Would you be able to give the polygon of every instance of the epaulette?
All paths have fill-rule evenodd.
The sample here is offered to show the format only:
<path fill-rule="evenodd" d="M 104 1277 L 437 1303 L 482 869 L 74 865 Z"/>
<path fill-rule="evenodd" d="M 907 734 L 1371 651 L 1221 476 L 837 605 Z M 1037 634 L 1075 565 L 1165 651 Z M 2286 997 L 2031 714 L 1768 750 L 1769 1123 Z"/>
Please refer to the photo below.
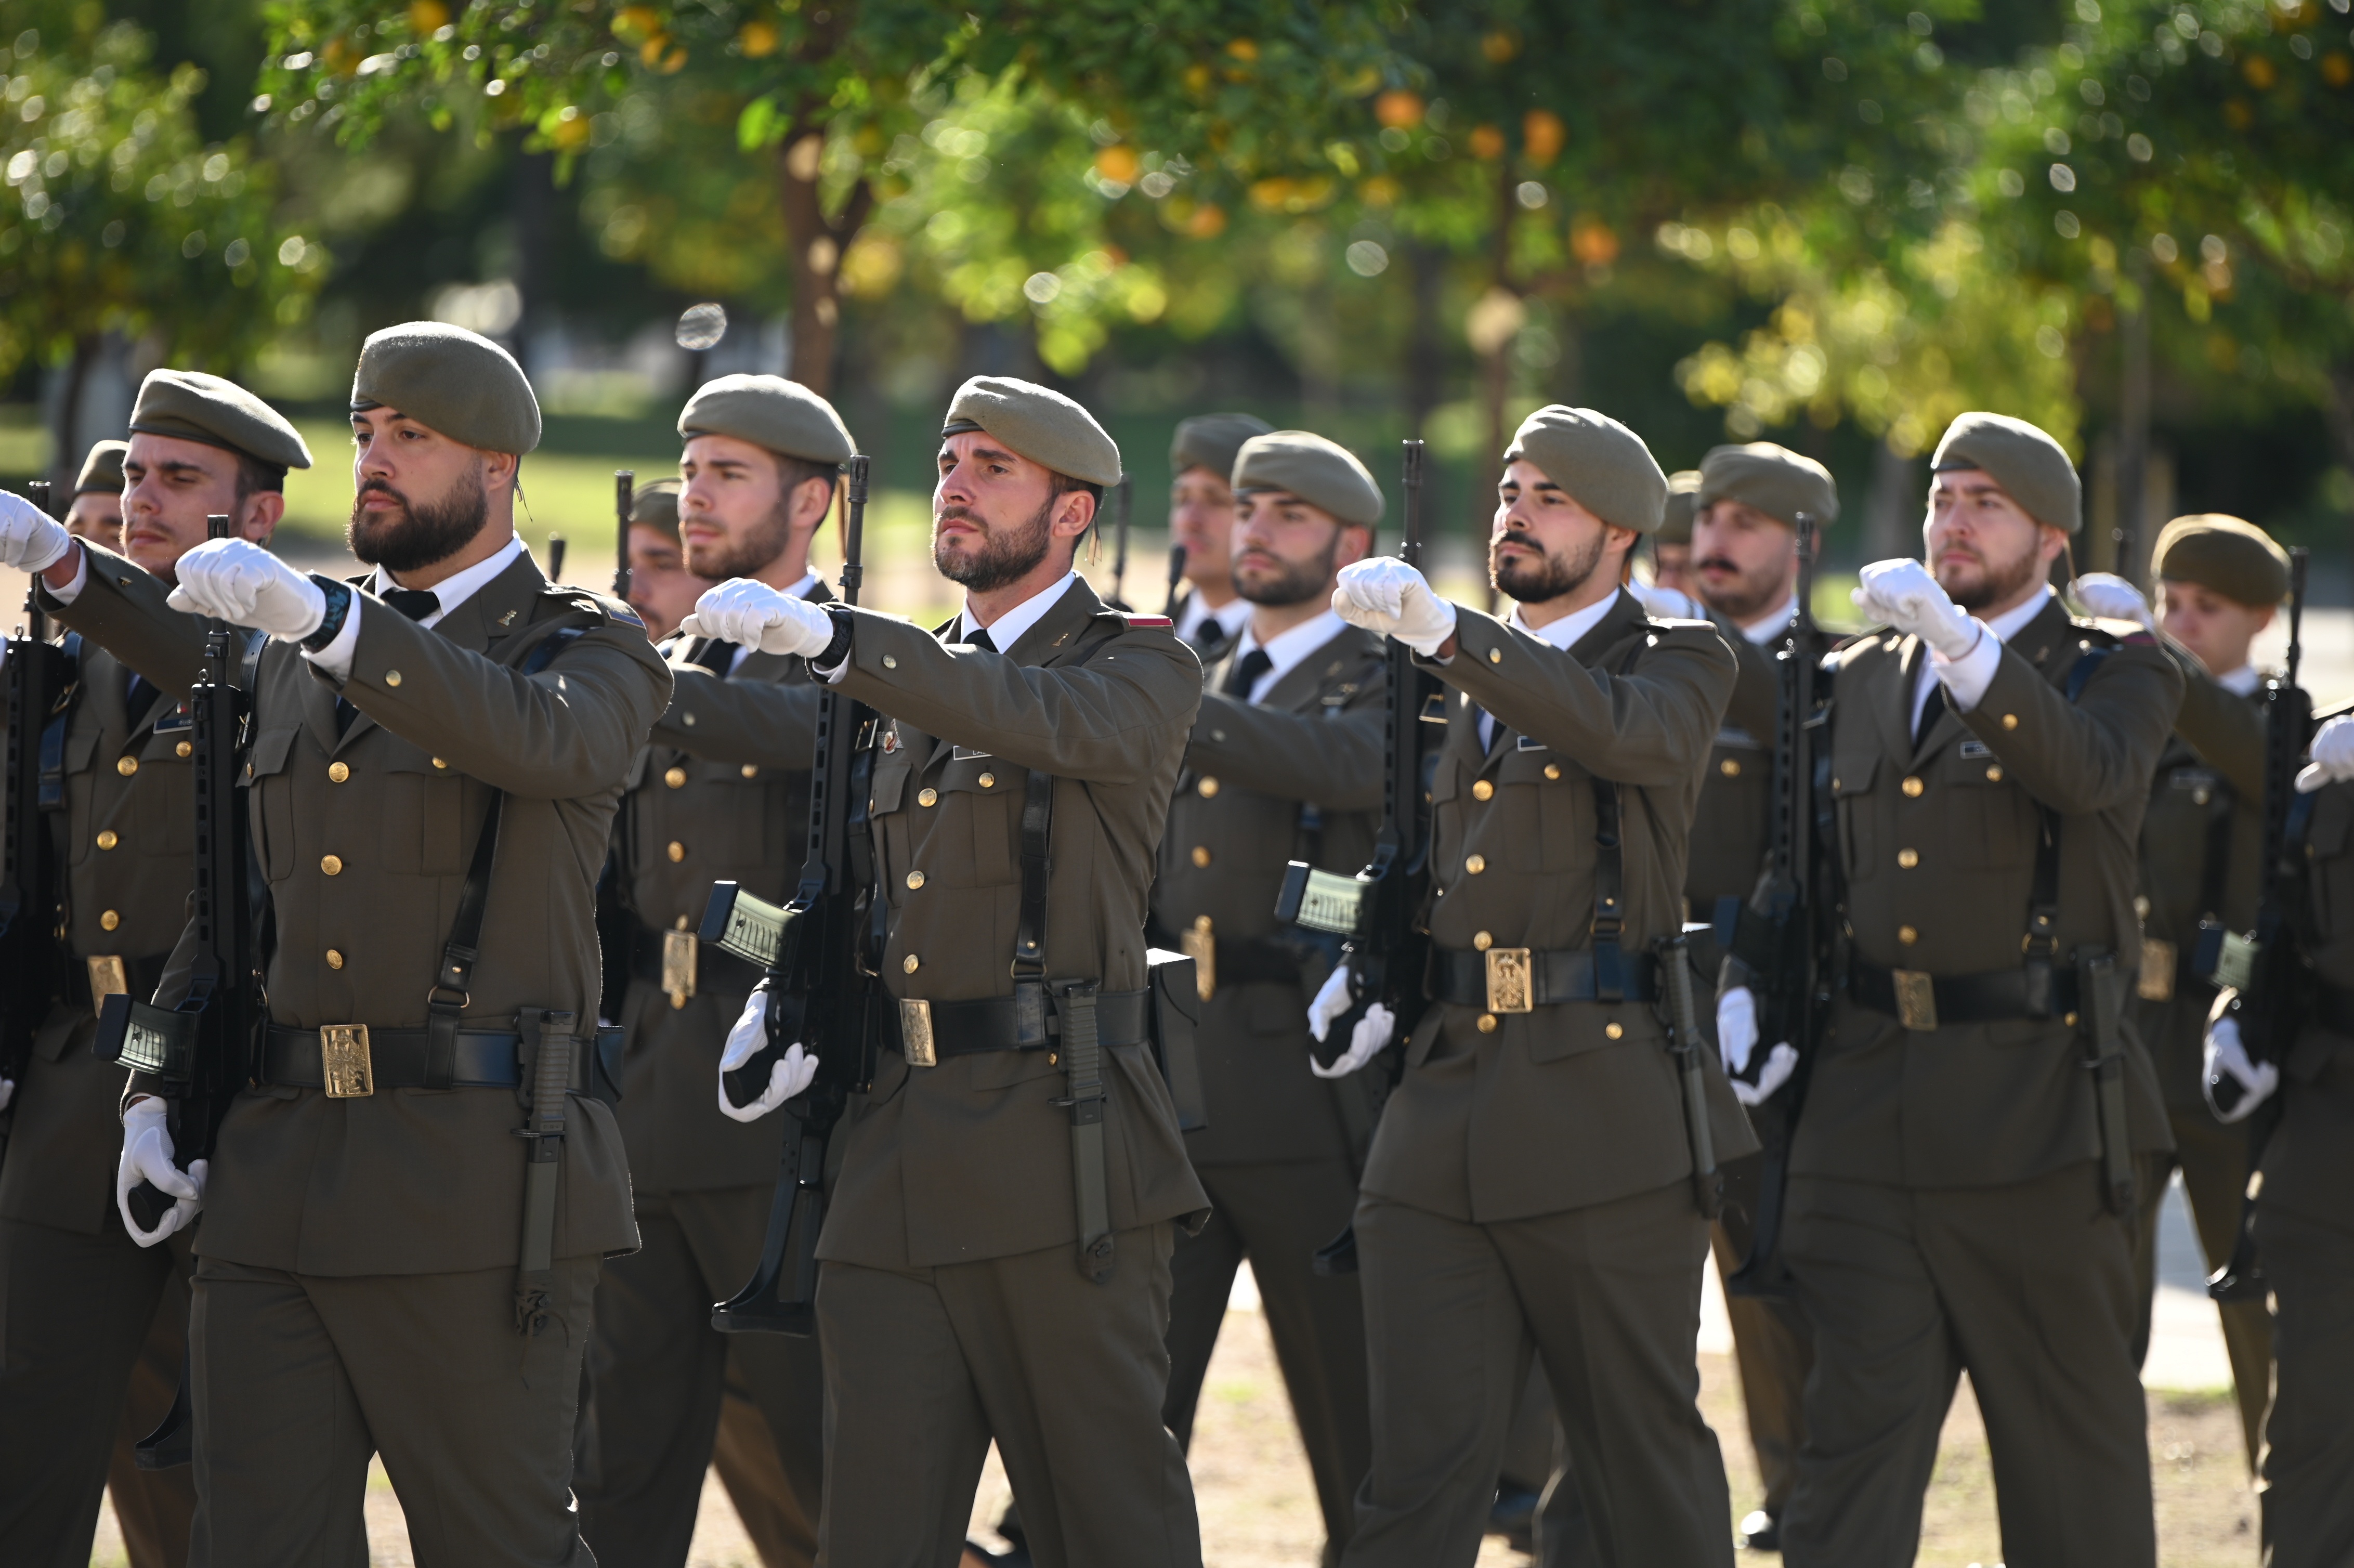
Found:
<path fill-rule="evenodd" d="M 541 602 L 540 615 L 554 613 L 559 609 L 569 609 L 645 630 L 644 623 L 637 612 L 623 600 L 574 585 L 551 583 L 545 586 L 538 596 Z"/>
<path fill-rule="evenodd" d="M 1162 615 L 1110 610 L 1106 612 L 1120 618 L 1129 630 L 1146 629 L 1169 629 L 1173 630 L 1174 622 L 1172 618 Z"/>

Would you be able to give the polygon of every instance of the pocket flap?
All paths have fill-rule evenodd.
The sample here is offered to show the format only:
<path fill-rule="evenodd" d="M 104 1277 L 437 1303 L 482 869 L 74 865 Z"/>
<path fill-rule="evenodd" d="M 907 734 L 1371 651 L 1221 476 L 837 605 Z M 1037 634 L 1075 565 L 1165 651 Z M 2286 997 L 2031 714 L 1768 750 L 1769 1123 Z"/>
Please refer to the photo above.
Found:
<path fill-rule="evenodd" d="M 1834 758 L 1831 784 L 1834 796 L 1841 798 L 1867 793 L 1872 789 L 1880 761 L 1878 755 L 1866 753 Z"/>
<path fill-rule="evenodd" d="M 247 770 L 248 778 L 258 778 L 277 774 L 286 768 L 297 730 L 292 727 L 265 730 L 256 737 L 249 751 Z"/>
<path fill-rule="evenodd" d="M 91 765 L 100 736 L 97 726 L 69 726 L 64 752 L 64 768 L 69 774 L 76 774 L 88 771 Z"/>

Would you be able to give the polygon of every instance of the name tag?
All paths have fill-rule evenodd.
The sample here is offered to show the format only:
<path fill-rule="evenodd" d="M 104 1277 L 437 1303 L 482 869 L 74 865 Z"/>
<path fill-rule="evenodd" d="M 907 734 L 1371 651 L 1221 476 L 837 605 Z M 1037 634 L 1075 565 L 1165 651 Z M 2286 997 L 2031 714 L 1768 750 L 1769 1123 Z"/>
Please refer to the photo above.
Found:
<path fill-rule="evenodd" d="M 1993 754 L 1989 746 L 1982 741 L 1972 739 L 1962 742 L 1959 747 L 1959 756 L 1966 760 L 1989 759 Z"/>
<path fill-rule="evenodd" d="M 1759 749 L 1757 741 L 1743 727 L 1732 725 L 1725 725 L 1721 726 L 1714 738 L 1714 745 L 1721 747 L 1730 747 Z"/>
<path fill-rule="evenodd" d="M 951 761 L 987 759 L 994 754 L 960 746 L 952 747 Z"/>
<path fill-rule="evenodd" d="M 192 715 L 185 706 L 178 706 L 156 719 L 153 726 L 154 733 L 163 734 L 186 730 L 192 728 Z"/>
<path fill-rule="evenodd" d="M 1550 749 L 1545 745 L 1525 736 L 1516 737 L 1516 750 L 1522 752 L 1541 752 Z"/>

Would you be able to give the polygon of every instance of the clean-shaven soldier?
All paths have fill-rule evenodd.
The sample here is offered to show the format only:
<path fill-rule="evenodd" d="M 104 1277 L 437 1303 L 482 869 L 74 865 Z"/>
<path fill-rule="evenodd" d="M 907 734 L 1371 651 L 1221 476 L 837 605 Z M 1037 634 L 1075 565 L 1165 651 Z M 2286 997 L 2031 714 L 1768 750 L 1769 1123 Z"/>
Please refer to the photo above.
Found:
<path fill-rule="evenodd" d="M 633 493 L 629 533 L 631 606 L 646 623 L 650 638 L 658 642 L 671 636 L 703 591 L 716 585 L 716 580 L 698 577 L 689 568 L 680 535 L 678 481 L 663 479 L 638 487 Z"/>
<path fill-rule="evenodd" d="M 129 443 L 119 440 L 106 440 L 93 444 L 79 471 L 70 505 L 64 521 L 69 533 L 76 537 L 92 537 L 112 548 L 120 546 L 124 483 L 123 461 Z"/>
<path fill-rule="evenodd" d="M 1206 1125 L 1186 1134 L 1186 1150 L 1214 1209 L 1206 1229 L 1176 1244 L 1167 1425 L 1185 1443 L 1239 1265 L 1250 1261 L 1328 1531 L 1324 1561 L 1335 1562 L 1351 1531 L 1352 1498 L 1370 1461 L 1363 1318 L 1356 1275 L 1318 1275 L 1313 1255 L 1348 1226 L 1376 1113 L 1358 1075 L 1328 1085 L 1314 1076 L 1303 1010 L 1331 962 L 1273 917 L 1288 862 L 1298 858 L 1349 876 L 1369 861 L 1380 808 L 1385 664 L 1379 639 L 1341 620 L 1330 608 L 1337 571 L 1368 554 L 1384 505 L 1378 484 L 1348 450 L 1307 431 L 1257 436 L 1241 447 L 1232 475 L 1240 514 L 1233 535 L 1235 586 L 1253 613 L 1224 660 L 1213 667 L 1163 836 L 1152 908 L 1161 930 L 1196 957 L 1204 999 L 1197 1042 Z"/>
<path fill-rule="evenodd" d="M 741 1289 L 757 1267 L 778 1175 L 779 1123 L 743 1124 L 722 1115 L 712 1085 L 727 1033 L 761 973 L 695 937 L 714 880 L 727 879 L 779 904 L 789 895 L 804 853 L 817 697 L 802 660 L 706 638 L 674 637 L 663 646 L 674 683 L 670 704 L 636 765 L 616 829 L 620 885 L 631 921 L 631 977 L 619 1020 L 628 1037 L 619 1116 L 629 1159 L 642 1250 L 608 1266 L 599 1286 L 588 1414 L 579 1448 L 583 1536 L 605 1564 L 683 1565 L 691 1544 L 731 1354 L 766 1416 L 785 1472 L 773 1481 L 795 1522 L 795 1561 L 814 1562 L 822 1489 L 823 1372 L 814 1340 L 779 1334 L 721 1335 L 711 1327 L 712 1306 Z M 834 408 L 806 387 L 775 376 L 735 375 L 705 385 L 681 412 L 680 531 L 687 572 L 703 578 L 745 578 L 812 602 L 832 597 L 809 564 L 811 540 L 830 512 L 852 440 Z"/>
<path fill-rule="evenodd" d="M 67 877 L 68 986 L 39 1029 L 23 1084 L 0 1087 L 13 1119 L 0 1185 L 0 1563 L 80 1567 L 89 1562 L 101 1488 L 111 1487 L 128 1552 L 139 1568 L 186 1562 L 196 1493 L 188 1469 L 139 1470 L 130 1447 L 159 1424 L 177 1392 L 185 1353 L 192 1258 L 187 1237 L 143 1249 L 128 1234 L 112 1202 L 124 1070 L 91 1055 L 98 1005 L 111 991 L 150 997 L 186 921 L 194 818 L 189 719 L 176 700 L 196 673 L 191 662 L 166 692 L 89 639 L 76 639 L 77 680 L 65 715 L 31 720 L 59 734 L 64 800 L 53 821 Z M 93 449 L 75 505 L 97 542 L 125 548 L 141 581 L 170 585 L 182 555 L 206 539 L 208 514 L 228 514 L 239 537 L 266 542 L 283 512 L 283 473 L 312 462 L 303 440 L 281 415 L 242 387 L 213 376 L 162 368 L 144 378 L 133 413 L 127 497 L 120 442 Z M 82 503 L 129 502 L 129 537 Z"/>
<path fill-rule="evenodd" d="M 1946 1407 L 1966 1369 L 1987 1422 L 2007 1561 L 2015 1568 L 2152 1563 L 2155 1549 L 2144 1402 L 2131 1348 L 2136 1316 L 2129 1184 L 2138 1159 L 2168 1149 L 2166 1120 L 2147 1057 L 2120 1014 L 2137 959 L 2134 851 L 2150 782 L 2181 696 L 2181 674 L 2151 638 L 2115 639 L 2069 618 L 2045 580 L 2082 519 L 2078 475 L 2059 445 L 2031 424 L 1973 412 L 1956 419 L 1936 449 L 1922 561 L 1867 566 L 1856 602 L 1889 630 L 1850 642 L 1837 658 L 1827 781 L 1837 812 L 1829 844 L 1840 891 L 1835 991 L 1793 1143 L 1784 1251 L 1816 1335 L 1797 1484 L 1781 1524 L 1785 1560 L 1797 1568 L 1888 1563 L 1911 1558 Z M 1739 1032 L 1728 991 L 1719 1012 L 1728 1051 Z"/>
<path fill-rule="evenodd" d="M 636 1245 L 620 1139 L 610 1110 L 591 1097 L 599 970 L 592 898 L 623 776 L 669 694 L 670 676 L 633 616 L 588 594 L 548 587 L 513 530 L 515 471 L 540 432 L 536 401 L 511 356 L 475 334 L 425 322 L 379 331 L 366 342 L 354 379 L 354 553 L 377 568 L 355 586 L 303 577 L 247 540 L 210 541 L 182 556 L 174 592 L 88 540 L 63 551 L 37 526 L 3 535 L 15 560 L 40 564 L 61 620 L 170 691 L 186 688 L 204 614 L 268 632 L 253 698 L 250 823 L 277 936 L 268 968 L 269 1025 L 250 1086 L 231 1106 L 205 1177 L 176 1169 L 161 1105 L 134 1076 L 126 1098 L 120 1193 L 145 1179 L 178 1200 L 146 1240 L 184 1229 L 203 1208 L 192 1321 L 198 1565 L 364 1563 L 363 1506 L 370 1453 L 382 1455 L 421 1562 L 586 1565 L 568 1493 L 574 1419 L 599 1260 Z M 557 1171 L 526 1211 L 525 1118 Z M 178 1001 L 179 976 L 167 969 L 160 1001 Z"/>
<path fill-rule="evenodd" d="M 888 916 L 879 967 L 890 1035 L 871 1094 L 854 1097 L 821 1243 L 817 1315 L 829 1388 L 822 1562 L 840 1564 L 953 1563 L 991 1438 L 1005 1460 L 1032 1555 L 1041 1564 L 1197 1564 L 1199 1531 L 1182 1450 L 1162 1424 L 1172 1246 L 1176 1224 L 1207 1210 L 1145 1034 L 1146 911 L 1156 848 L 1201 696 L 1199 662 L 1162 620 L 1109 612 L 1070 567 L 1103 489 L 1119 479 L 1119 450 L 1086 409 L 1052 390 L 1011 378 L 976 377 L 959 390 L 944 425 L 935 499 L 934 563 L 967 591 L 965 611 L 934 633 L 868 610 L 814 606 L 758 583 L 729 581 L 704 596 L 688 630 L 801 657 L 880 714 L 871 788 L 873 835 Z M 768 1111 L 806 1086 L 815 1070 L 795 1042 L 747 1115 Z M 764 1043 L 766 997 L 757 994 L 733 1033 L 722 1070 L 738 1065 Z M 1066 1041 L 1086 1036 L 1090 995 L 1101 1088 Z M 1100 1099 L 1101 1161 L 1071 1131 Z M 1082 1250 L 1081 1208 L 1109 1226 Z"/>
<path fill-rule="evenodd" d="M 2253 929 L 2262 873 L 2264 728 L 2252 646 L 2289 589 L 2287 554 L 2262 530 L 2236 517 L 2203 514 L 2175 519 L 2160 533 L 2152 556 L 2160 598 L 2158 617 L 2133 586 L 2112 574 L 2089 574 L 2070 591 L 2091 612 L 2158 629 L 2185 677 L 2185 696 L 2149 796 L 2140 845 L 2143 938 L 2135 1017 L 2156 1067 L 2176 1147 L 2171 1161 L 2157 1156 L 2147 1182 L 2136 1249 L 2139 1306 L 2136 1359 L 2147 1352 L 2156 1282 L 2156 1233 L 2171 1168 L 2179 1170 L 2210 1273 L 2227 1264 L 2238 1234 L 2250 1167 L 2246 1129 L 2218 1125 L 2203 1095 L 2202 1039 L 2216 989 L 2191 972 L 2202 920 L 2238 933 Z M 2252 1472 L 2259 1461 L 2271 1380 L 2270 1321 L 2264 1302 L 2218 1303 Z"/>
<path fill-rule="evenodd" d="M 1709 1226 L 1695 1200 L 1691 1132 L 1660 1010 L 1655 941 L 1679 934 L 1686 844 L 1705 758 L 1736 676 L 1733 657 L 1707 622 L 1654 622 L 1619 585 L 1635 542 L 1659 525 L 1667 483 L 1639 437 L 1596 411 L 1552 406 L 1532 414 L 1507 451 L 1490 546 L 1491 579 L 1517 605 L 1507 622 L 1437 599 L 1418 572 L 1385 556 L 1341 571 L 1333 608 L 1352 622 L 1399 638 L 1449 687 L 1447 738 L 1433 777 L 1432 1000 L 1376 1133 L 1355 1218 L 1371 1361 L 1374 1450 L 1346 1564 L 1469 1565 L 1494 1493 L 1509 1419 L 1534 1351 L 1549 1373 L 1596 1553 L 1605 1564 L 1729 1563 L 1728 1499 L 1719 1446 L 1697 1409 L 1696 1339 Z M 1756 1143 L 1713 1061 L 1704 1062 L 1706 1113 L 1718 1160 L 1741 1157 Z M 1376 1005 L 1355 1027 L 1333 1067 L 1357 1069 L 1387 1040 L 1393 1021 Z M 1312 1005 L 1319 1033 L 1347 1006 L 1345 969 Z"/>
<path fill-rule="evenodd" d="M 1208 663 L 1227 650 L 1251 613 L 1249 602 L 1238 594 L 1232 569 L 1232 535 L 1239 510 L 1230 482 L 1235 461 L 1245 441 L 1273 429 L 1267 422 L 1248 414 L 1219 412 L 1182 420 L 1172 438 L 1170 461 L 1172 476 L 1170 520 L 1172 544 L 1186 547 L 1183 577 L 1187 587 L 1172 609 L 1178 634 Z"/>

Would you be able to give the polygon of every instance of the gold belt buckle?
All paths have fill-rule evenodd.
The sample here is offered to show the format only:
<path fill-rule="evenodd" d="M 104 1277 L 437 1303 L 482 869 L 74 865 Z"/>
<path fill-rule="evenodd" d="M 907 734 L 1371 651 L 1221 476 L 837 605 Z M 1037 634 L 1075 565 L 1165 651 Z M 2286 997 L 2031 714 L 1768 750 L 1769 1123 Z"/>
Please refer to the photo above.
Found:
<path fill-rule="evenodd" d="M 698 940 L 695 932 L 679 929 L 663 930 L 661 960 L 661 989 L 669 994 L 673 1009 L 683 1008 L 686 1000 L 695 995 L 697 969 Z"/>
<path fill-rule="evenodd" d="M 90 957 L 86 960 L 94 1016 L 102 1012 L 104 1000 L 109 995 L 128 993 L 126 961 L 120 956 Z"/>
<path fill-rule="evenodd" d="M 1901 1022 L 1908 1030 L 1923 1032 L 1935 1031 L 1939 1027 L 1933 976 L 1924 971 L 1896 969 L 1892 971 L 1895 999 Z"/>
<path fill-rule="evenodd" d="M 1490 948 L 1484 951 L 1486 1011 L 1492 1013 L 1525 1013 L 1533 1011 L 1532 950 L 1527 948 Z"/>
<path fill-rule="evenodd" d="M 1195 961 L 1197 995 L 1200 1001 L 1206 1002 L 1213 998 L 1216 986 L 1215 953 L 1216 949 L 1212 917 L 1205 914 L 1196 917 L 1192 927 L 1179 933 L 1179 949 Z"/>
<path fill-rule="evenodd" d="M 2141 1000 L 2161 1002 L 2170 1001 L 2173 995 L 2178 959 L 2176 944 L 2168 941 L 2145 938 L 2141 948 L 2136 995 Z"/>
<path fill-rule="evenodd" d="M 370 1097 L 375 1090 L 367 1025 L 323 1025 L 320 1030 L 324 1095 L 332 1098 Z"/>
<path fill-rule="evenodd" d="M 928 1001 L 903 998 L 898 1001 L 900 1019 L 902 1053 L 911 1066 L 930 1067 L 937 1065 L 937 1057 Z"/>

